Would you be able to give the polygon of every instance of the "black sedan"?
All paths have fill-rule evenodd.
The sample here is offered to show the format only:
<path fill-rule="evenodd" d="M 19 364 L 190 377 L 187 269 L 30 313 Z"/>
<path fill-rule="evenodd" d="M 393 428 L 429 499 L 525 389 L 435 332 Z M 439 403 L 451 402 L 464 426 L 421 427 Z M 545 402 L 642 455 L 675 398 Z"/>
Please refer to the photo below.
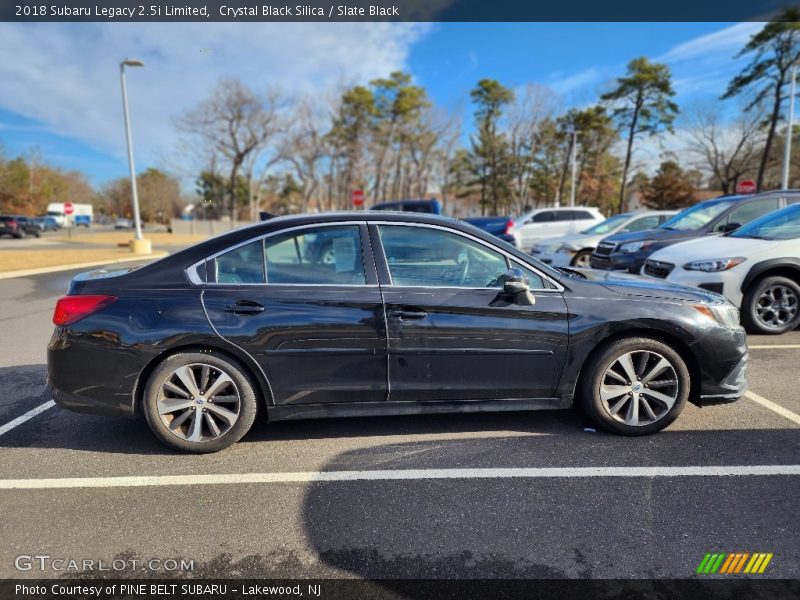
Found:
<path fill-rule="evenodd" d="M 212 239 L 148 265 L 131 270 L 97 271 L 77 276 L 54 310 L 55 330 L 48 349 L 49 385 L 59 405 L 80 412 L 143 417 L 157 437 L 173 447 L 192 452 L 212 452 L 226 447 L 243 437 L 260 411 L 271 420 L 367 415 L 554 409 L 580 404 L 599 425 L 623 435 L 657 432 L 675 420 L 687 401 L 716 402 L 739 398 L 745 389 L 746 342 L 736 309 L 721 296 L 700 290 L 631 280 L 589 279 L 578 272 L 552 269 L 493 236 L 452 219 L 415 214 L 340 213 L 277 218 Z M 329 261 L 308 250 L 322 236 L 333 241 L 334 253 Z"/>

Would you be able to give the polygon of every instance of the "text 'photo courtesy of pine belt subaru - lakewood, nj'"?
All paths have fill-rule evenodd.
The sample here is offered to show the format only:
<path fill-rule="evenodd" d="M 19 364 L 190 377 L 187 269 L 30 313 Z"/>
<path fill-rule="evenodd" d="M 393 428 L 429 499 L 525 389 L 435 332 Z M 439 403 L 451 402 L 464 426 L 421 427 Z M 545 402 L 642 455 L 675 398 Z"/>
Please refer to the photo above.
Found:
<path fill-rule="evenodd" d="M 687 240 L 729 232 L 775 210 L 800 201 L 800 191 L 768 191 L 761 194 L 741 196 L 723 196 L 702 202 L 685 209 L 656 228 L 633 233 L 620 233 L 606 237 L 600 242 L 590 258 L 590 266 L 595 269 L 612 270 L 623 270 L 639 274 L 647 257 L 661 248 Z"/>
<path fill-rule="evenodd" d="M 719 294 L 660 282 L 616 281 L 610 273 L 588 274 L 546 266 L 508 243 L 465 223 L 443 217 L 366 211 L 276 218 L 211 239 L 150 264 L 131 270 L 90 272 L 73 278 L 68 295 L 58 300 L 53 319 L 56 326 L 48 350 L 48 384 L 60 406 L 88 413 L 141 416 L 160 440 L 186 452 L 211 452 L 225 448 L 245 435 L 259 411 L 271 420 L 347 416 L 569 408 L 576 402 L 603 428 L 625 435 L 648 434 L 668 426 L 689 400 L 699 404 L 737 399 L 746 390 L 747 345 L 736 308 Z M 334 241 L 333 259 L 326 262 L 310 249 L 321 234 Z"/>
<path fill-rule="evenodd" d="M 726 235 L 711 238 L 691 240 L 657 251 L 646 260 L 643 272 L 646 276 L 697 287 L 722 294 L 741 310 L 742 323 L 753 333 L 779 334 L 796 328 L 800 323 L 800 204 L 795 204 L 764 216 Z"/>

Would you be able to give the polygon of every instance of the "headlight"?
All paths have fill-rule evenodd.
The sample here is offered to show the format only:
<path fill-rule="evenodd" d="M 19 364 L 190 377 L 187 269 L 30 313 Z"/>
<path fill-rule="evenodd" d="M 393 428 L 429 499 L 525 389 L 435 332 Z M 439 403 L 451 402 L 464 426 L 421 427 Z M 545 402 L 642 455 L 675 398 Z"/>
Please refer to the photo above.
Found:
<path fill-rule="evenodd" d="M 638 242 L 635 242 L 624 244 L 618 250 L 623 253 L 632 254 L 638 252 L 642 248 L 652 243 L 651 241 L 642 241 Z"/>
<path fill-rule="evenodd" d="M 573 253 L 578 251 L 580 249 L 575 246 L 571 244 L 562 244 L 558 249 L 557 251 L 561 253 Z"/>
<path fill-rule="evenodd" d="M 707 304 L 694 304 L 693 308 L 707 317 L 728 328 L 735 328 L 739 326 L 740 322 L 740 316 L 739 311 L 734 305 L 730 304 L 709 305 Z"/>
<path fill-rule="evenodd" d="M 747 259 L 743 257 L 737 257 L 733 258 L 715 259 L 695 261 L 683 265 L 684 270 L 692 271 L 715 272 L 719 272 L 727 270 L 736 266 Z"/>

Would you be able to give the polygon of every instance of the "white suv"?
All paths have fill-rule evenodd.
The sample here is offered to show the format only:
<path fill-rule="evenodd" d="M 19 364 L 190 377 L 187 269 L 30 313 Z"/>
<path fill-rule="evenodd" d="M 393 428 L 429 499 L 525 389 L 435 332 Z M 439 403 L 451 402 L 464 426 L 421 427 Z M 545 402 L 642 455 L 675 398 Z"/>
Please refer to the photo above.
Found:
<path fill-rule="evenodd" d="M 796 328 L 800 322 L 800 204 L 794 204 L 757 219 L 729 234 L 717 237 L 704 237 L 676 244 L 657 251 L 647 259 L 642 270 L 642 274 L 723 294 L 741 310 L 742 323 L 752 333 L 777 334 Z"/>
<path fill-rule="evenodd" d="M 516 224 L 510 233 L 515 238 L 517 246 L 527 252 L 535 242 L 541 239 L 555 236 L 579 232 L 605 220 L 604 216 L 596 207 L 552 207 L 535 209 L 524 214 L 515 220 Z"/>

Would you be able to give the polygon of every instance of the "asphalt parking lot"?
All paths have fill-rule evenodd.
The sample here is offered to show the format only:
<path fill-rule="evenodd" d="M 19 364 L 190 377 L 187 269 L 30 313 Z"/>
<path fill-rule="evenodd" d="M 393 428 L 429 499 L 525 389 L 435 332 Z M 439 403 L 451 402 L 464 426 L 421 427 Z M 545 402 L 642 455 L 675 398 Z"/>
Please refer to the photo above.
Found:
<path fill-rule="evenodd" d="M 584 577 L 610 578 L 691 577 L 706 552 L 768 552 L 774 555 L 762 578 L 800 578 L 800 475 L 781 473 L 800 464 L 800 400 L 797 395 L 800 330 L 779 337 L 751 336 L 750 394 L 738 403 L 702 408 L 690 404 L 676 423 L 660 434 L 642 438 L 624 438 L 590 430 L 588 421 L 575 411 L 342 419 L 255 425 L 243 441 L 224 453 L 202 456 L 179 455 L 161 446 L 140 421 L 77 415 L 51 406 L 44 384 L 53 305 L 74 273 L 69 272 L 0 281 L 0 330 L 4 346 L 0 358 L 0 528 L 0 577 L 56 577 L 75 573 L 16 569 L 18 555 L 40 555 L 79 560 L 135 560 L 137 566 L 117 575 L 160 575 L 153 569 L 139 572 L 150 559 L 192 560 L 194 576 L 321 577 Z M 3 480 L 89 477 L 92 487 L 2 489 Z M 368 478 L 270 482 L 269 473 L 379 473 Z M 511 476 L 509 469 L 547 469 L 548 476 Z M 762 474 L 729 474 L 737 467 L 765 466 Z M 260 483 L 239 483 L 237 474 L 259 474 Z M 126 484 L 109 487 L 108 477 L 134 477 Z M 707 467 L 698 475 L 681 474 L 680 467 Z M 481 476 L 451 476 L 454 469 L 466 469 Z M 38 408 L 42 411 L 22 423 L 19 418 Z M 573 469 L 596 468 L 594 477 Z"/>

